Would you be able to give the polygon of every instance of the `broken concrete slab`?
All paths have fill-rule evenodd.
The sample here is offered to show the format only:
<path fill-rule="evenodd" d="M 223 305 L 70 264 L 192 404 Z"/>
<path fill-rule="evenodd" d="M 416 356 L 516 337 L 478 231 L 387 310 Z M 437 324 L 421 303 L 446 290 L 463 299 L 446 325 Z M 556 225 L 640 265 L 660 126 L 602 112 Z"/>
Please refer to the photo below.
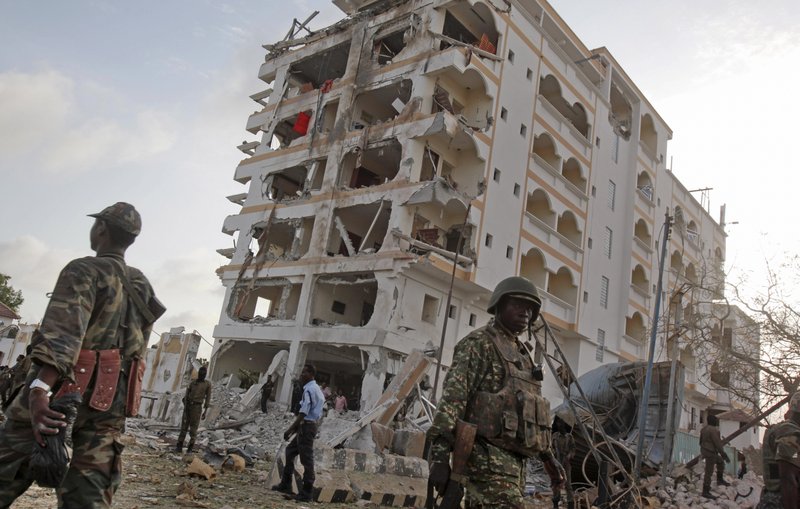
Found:
<path fill-rule="evenodd" d="M 404 429 L 395 431 L 391 448 L 392 452 L 401 456 L 406 456 L 422 458 L 424 452 L 425 440 L 425 434 L 422 430 Z"/>

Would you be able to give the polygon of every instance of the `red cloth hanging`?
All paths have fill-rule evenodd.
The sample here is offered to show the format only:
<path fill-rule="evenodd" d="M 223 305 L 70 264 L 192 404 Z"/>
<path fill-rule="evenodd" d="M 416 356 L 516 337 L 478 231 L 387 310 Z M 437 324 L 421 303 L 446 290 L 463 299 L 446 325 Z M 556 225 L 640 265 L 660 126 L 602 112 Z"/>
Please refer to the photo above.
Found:
<path fill-rule="evenodd" d="M 305 112 L 300 112 L 293 126 L 293 131 L 301 135 L 305 135 L 307 133 L 311 117 Z"/>
<path fill-rule="evenodd" d="M 329 79 L 324 82 L 320 88 L 321 93 L 326 93 L 330 91 L 333 85 L 333 80 Z"/>

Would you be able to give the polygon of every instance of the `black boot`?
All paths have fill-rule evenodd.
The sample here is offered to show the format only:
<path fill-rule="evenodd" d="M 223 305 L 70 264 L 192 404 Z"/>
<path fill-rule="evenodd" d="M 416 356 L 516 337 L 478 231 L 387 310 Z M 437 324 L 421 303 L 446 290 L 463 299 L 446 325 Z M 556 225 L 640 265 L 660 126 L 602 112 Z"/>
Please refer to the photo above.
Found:
<path fill-rule="evenodd" d="M 281 480 L 280 483 L 272 486 L 271 490 L 283 493 L 289 495 L 293 495 L 291 477 L 291 475 L 289 476 L 284 475 Z"/>
<path fill-rule="evenodd" d="M 308 502 L 313 501 L 313 483 L 304 482 L 301 489 L 297 495 L 296 494 L 295 500 L 301 502 Z"/>
<path fill-rule="evenodd" d="M 717 497 L 711 494 L 710 489 L 710 487 L 704 487 L 703 490 L 702 495 L 704 498 L 712 500 L 716 500 Z"/>
<path fill-rule="evenodd" d="M 192 441 L 190 441 L 187 448 L 187 453 L 189 453 L 193 452 L 194 444 L 194 442 Z"/>
<path fill-rule="evenodd" d="M 182 453 L 183 449 L 183 442 L 177 442 L 175 449 L 175 452 L 180 453 Z"/>

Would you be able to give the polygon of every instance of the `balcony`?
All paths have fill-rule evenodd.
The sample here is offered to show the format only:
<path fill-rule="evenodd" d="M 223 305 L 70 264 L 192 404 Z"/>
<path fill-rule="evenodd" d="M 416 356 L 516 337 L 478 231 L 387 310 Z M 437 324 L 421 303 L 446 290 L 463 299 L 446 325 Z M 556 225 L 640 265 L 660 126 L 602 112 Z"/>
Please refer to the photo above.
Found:
<path fill-rule="evenodd" d="M 542 48 L 543 55 L 557 70 L 561 75 L 565 77 L 565 80 L 574 86 L 580 96 L 579 99 L 588 104 L 593 104 L 594 100 L 594 91 L 596 88 L 589 78 L 573 62 L 574 59 L 569 57 L 549 35 L 545 33 L 545 43 Z"/>
<path fill-rule="evenodd" d="M 488 59 L 477 59 L 473 58 L 467 59 L 467 47 L 452 46 L 432 55 L 428 60 L 422 75 L 431 76 L 435 76 L 448 71 L 453 70 L 463 75 L 468 70 L 473 70 L 484 76 L 486 84 L 489 88 L 486 93 L 492 97 L 496 97 L 496 86 L 493 81 L 497 79 L 495 68 L 495 61 Z"/>
<path fill-rule="evenodd" d="M 575 306 L 571 305 L 556 297 L 540 289 L 539 291 L 540 295 L 543 299 L 542 311 L 558 319 L 570 324 L 574 323 L 576 319 L 576 313 Z"/>
<path fill-rule="evenodd" d="M 541 240 L 558 250 L 558 252 L 579 263 L 583 250 L 568 240 L 554 229 L 532 214 L 527 212 L 526 213 L 527 220 L 523 227 L 536 238 Z"/>
<path fill-rule="evenodd" d="M 537 108 L 537 112 L 544 120 L 547 124 L 562 136 L 562 138 L 568 141 L 572 150 L 585 158 L 589 160 L 591 151 L 591 142 L 578 131 L 567 118 L 562 115 L 545 97 L 540 94 L 537 98 L 541 108 Z"/>
<path fill-rule="evenodd" d="M 655 204 L 652 199 L 652 189 L 649 194 L 643 189 L 637 189 L 636 193 L 636 197 L 635 201 L 637 206 L 651 218 L 652 218 L 655 208 Z"/>
<path fill-rule="evenodd" d="M 535 168 L 542 170 L 535 173 L 540 177 L 544 178 L 551 187 L 561 195 L 571 198 L 571 204 L 577 207 L 581 210 L 585 210 L 588 200 L 588 196 L 566 178 L 551 165 L 540 156 L 533 153 L 532 158 L 535 164 Z"/>
<path fill-rule="evenodd" d="M 644 342 L 629 336 L 627 334 L 623 336 L 620 346 L 622 350 L 640 359 L 644 357 L 645 351 L 645 347 Z"/>
<path fill-rule="evenodd" d="M 643 310 L 649 311 L 650 307 L 650 296 L 649 292 L 642 288 L 634 284 L 630 284 L 631 291 L 629 294 L 629 299 L 636 304 L 640 306 Z"/>
<path fill-rule="evenodd" d="M 652 263 L 652 256 L 653 250 L 643 241 L 637 237 L 633 237 L 633 252 L 637 255 L 642 259 L 648 262 Z"/>
<path fill-rule="evenodd" d="M 650 164 L 651 168 L 656 168 L 658 161 L 657 156 L 654 149 L 653 149 L 641 140 L 639 142 L 639 149 L 638 153 L 640 158 L 644 161 Z"/>

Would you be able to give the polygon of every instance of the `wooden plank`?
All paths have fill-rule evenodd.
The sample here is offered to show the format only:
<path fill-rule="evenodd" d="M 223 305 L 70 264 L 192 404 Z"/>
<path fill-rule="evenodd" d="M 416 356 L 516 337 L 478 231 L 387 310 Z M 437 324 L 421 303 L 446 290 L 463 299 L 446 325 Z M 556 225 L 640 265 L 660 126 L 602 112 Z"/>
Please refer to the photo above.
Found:
<path fill-rule="evenodd" d="M 390 405 L 395 404 L 397 400 L 394 397 L 376 406 L 366 414 L 359 419 L 354 425 L 327 442 L 330 447 L 335 447 L 359 431 L 364 427 L 377 419 Z"/>
<path fill-rule="evenodd" d="M 389 406 L 385 412 L 380 416 L 377 422 L 384 425 L 388 425 L 392 420 L 404 402 L 407 396 L 411 393 L 428 370 L 431 360 L 419 350 L 414 350 L 407 358 L 400 372 L 392 380 L 390 384 L 381 396 L 376 404 L 379 405 L 390 399 L 395 399 L 395 403 Z"/>

